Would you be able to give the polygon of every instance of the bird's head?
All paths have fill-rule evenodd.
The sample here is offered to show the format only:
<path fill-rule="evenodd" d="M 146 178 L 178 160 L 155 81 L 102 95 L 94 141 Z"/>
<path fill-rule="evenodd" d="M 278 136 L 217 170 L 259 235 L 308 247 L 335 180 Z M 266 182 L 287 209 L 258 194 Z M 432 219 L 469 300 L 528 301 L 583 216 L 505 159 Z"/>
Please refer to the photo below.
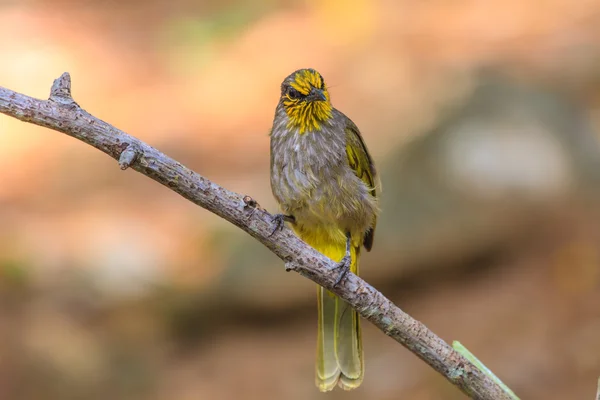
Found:
<path fill-rule="evenodd" d="M 332 106 L 330 102 L 330 97 L 322 77 L 318 72 L 313 69 L 302 69 L 294 72 L 287 77 L 283 82 L 281 86 L 281 94 L 280 103 L 289 119 L 287 127 L 291 129 L 296 128 L 302 134 L 306 132 L 319 130 L 322 124 L 332 118 Z"/>

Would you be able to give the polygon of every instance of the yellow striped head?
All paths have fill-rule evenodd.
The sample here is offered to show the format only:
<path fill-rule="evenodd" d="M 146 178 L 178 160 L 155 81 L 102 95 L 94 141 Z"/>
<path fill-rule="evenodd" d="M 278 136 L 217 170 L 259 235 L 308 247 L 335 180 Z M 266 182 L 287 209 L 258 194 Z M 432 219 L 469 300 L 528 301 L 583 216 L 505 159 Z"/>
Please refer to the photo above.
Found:
<path fill-rule="evenodd" d="M 313 69 L 301 69 L 288 76 L 283 82 L 281 86 L 281 97 L 280 101 L 289 119 L 288 124 L 289 129 L 297 128 L 300 134 L 307 132 L 320 130 L 322 124 L 332 118 L 332 108 L 328 92 L 323 79 L 321 75 Z"/>

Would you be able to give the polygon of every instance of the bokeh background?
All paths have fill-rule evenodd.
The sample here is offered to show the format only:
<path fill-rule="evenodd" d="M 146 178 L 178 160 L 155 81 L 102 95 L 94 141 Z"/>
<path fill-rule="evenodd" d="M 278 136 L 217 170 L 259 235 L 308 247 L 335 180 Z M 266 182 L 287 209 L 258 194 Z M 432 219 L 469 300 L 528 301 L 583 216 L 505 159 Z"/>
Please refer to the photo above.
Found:
<path fill-rule="evenodd" d="M 47 98 L 52 81 L 64 71 L 72 73 L 74 99 L 88 111 L 152 145 L 230 190 L 252 195 L 265 209 L 277 211 L 269 189 L 269 132 L 281 80 L 296 68 L 314 67 L 325 76 L 334 104 L 358 124 L 382 175 L 382 213 L 374 248 L 362 261 L 363 276 L 404 309 L 449 342 L 459 339 L 524 399 L 592 399 L 600 369 L 600 2 L 592 0 L 489 0 L 224 1 L 158 0 L 84 1 L 1 0 L 0 11 L 0 85 L 39 98 Z M 366 381 L 358 391 L 319 394 L 312 383 L 317 316 L 314 285 L 295 274 L 286 274 L 280 261 L 247 235 L 138 173 L 120 170 L 114 160 L 70 137 L 0 115 L 0 399 L 313 399 L 463 399 L 462 394 L 405 349 L 365 322 Z"/>

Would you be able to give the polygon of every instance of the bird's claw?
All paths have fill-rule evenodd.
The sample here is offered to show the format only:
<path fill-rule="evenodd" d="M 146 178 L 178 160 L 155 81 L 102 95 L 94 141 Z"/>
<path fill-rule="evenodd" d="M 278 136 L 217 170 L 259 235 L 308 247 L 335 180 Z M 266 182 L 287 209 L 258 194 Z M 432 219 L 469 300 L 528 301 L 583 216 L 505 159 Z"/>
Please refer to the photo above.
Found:
<path fill-rule="evenodd" d="M 270 234 L 269 237 L 273 236 L 277 231 L 282 229 L 285 221 L 291 222 L 295 222 L 295 218 L 293 216 L 282 214 L 275 214 L 274 216 L 273 214 L 272 222 L 275 226 L 273 230 Z"/>
<path fill-rule="evenodd" d="M 283 226 L 284 222 L 284 218 L 283 214 L 275 214 L 273 217 L 271 222 L 275 225 L 274 229 L 272 231 L 269 236 L 270 237 L 274 235 L 276 231 L 281 230 Z"/>
<path fill-rule="evenodd" d="M 339 275 L 334 284 L 334 287 L 337 287 L 347 274 L 350 270 L 351 260 L 351 256 L 347 253 L 337 265 L 334 269 L 341 269 Z"/>

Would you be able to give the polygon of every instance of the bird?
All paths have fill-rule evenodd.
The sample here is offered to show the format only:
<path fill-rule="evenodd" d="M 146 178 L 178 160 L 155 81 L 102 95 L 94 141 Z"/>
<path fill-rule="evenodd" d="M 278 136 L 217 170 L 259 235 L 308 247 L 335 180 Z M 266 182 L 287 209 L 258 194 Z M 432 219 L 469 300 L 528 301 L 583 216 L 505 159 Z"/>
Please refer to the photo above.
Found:
<path fill-rule="evenodd" d="M 342 281 L 348 270 L 358 275 L 360 250 L 363 246 L 368 252 L 372 249 L 379 207 L 378 202 L 380 183 L 373 160 L 357 127 L 352 120 L 332 106 L 328 89 L 322 76 L 314 68 L 296 70 L 283 80 L 270 135 L 270 178 L 272 193 L 282 212 L 273 218 L 276 229 L 286 222 L 304 242 L 339 264 L 340 272 L 336 285 Z M 347 390 L 358 388 L 364 379 L 364 362 L 361 327 L 358 313 L 342 300 L 329 291 L 319 286 L 317 290 L 318 318 L 316 369 L 316 387 L 323 392 L 332 390 L 337 386 Z"/>

